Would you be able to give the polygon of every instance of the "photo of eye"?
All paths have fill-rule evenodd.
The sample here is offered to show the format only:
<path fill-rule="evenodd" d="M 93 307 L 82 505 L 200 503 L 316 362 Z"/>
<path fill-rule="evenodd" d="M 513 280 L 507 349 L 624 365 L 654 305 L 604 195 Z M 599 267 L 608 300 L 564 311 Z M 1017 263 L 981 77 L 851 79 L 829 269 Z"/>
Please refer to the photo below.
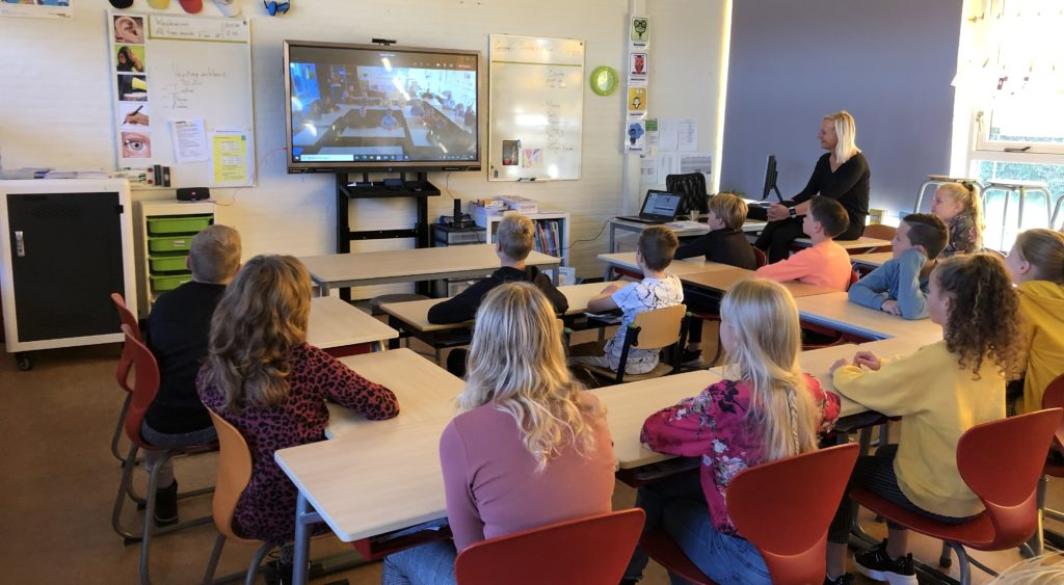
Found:
<path fill-rule="evenodd" d="M 127 132 L 121 132 L 121 146 L 122 150 L 121 154 L 122 158 L 151 158 L 151 139 L 149 133 L 139 132 Z"/>

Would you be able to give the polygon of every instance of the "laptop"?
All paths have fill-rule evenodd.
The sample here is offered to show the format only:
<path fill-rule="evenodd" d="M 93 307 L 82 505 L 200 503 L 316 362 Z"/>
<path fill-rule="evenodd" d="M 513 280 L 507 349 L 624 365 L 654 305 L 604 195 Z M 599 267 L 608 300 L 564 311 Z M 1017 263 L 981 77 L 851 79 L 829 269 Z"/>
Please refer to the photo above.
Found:
<path fill-rule="evenodd" d="M 674 221 L 683 195 L 654 189 L 647 191 L 640 212 L 638 216 L 621 216 L 616 219 L 649 224 L 662 224 Z"/>

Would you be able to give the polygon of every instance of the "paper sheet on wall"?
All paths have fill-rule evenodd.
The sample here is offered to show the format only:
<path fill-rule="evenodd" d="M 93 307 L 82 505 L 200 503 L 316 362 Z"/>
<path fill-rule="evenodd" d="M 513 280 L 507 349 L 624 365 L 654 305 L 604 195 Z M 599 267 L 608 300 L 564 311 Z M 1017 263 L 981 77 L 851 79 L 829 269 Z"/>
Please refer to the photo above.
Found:
<path fill-rule="evenodd" d="M 212 133 L 210 138 L 212 171 L 212 186 L 240 186 L 250 184 L 251 180 L 250 166 L 248 157 L 249 153 L 247 131 L 238 131 L 220 130 Z"/>
<path fill-rule="evenodd" d="M 655 187 L 660 185 L 664 182 L 659 173 L 658 160 L 653 156 L 645 156 L 640 158 L 640 181 L 641 185 L 649 187 Z"/>
<path fill-rule="evenodd" d="M 712 154 L 708 152 L 692 152 L 679 155 L 679 172 L 683 174 L 699 172 L 705 176 L 707 185 L 711 184 L 712 166 Z"/>
<path fill-rule="evenodd" d="M 662 151 L 672 152 L 674 151 L 687 152 L 696 150 L 698 143 L 698 132 L 697 123 L 694 119 L 686 118 L 680 119 L 664 118 L 659 121 L 660 147 Z"/>
<path fill-rule="evenodd" d="M 208 147 L 204 122 L 202 118 L 187 120 L 171 120 L 170 126 L 175 162 L 179 164 L 189 162 L 206 162 L 209 158 Z"/>

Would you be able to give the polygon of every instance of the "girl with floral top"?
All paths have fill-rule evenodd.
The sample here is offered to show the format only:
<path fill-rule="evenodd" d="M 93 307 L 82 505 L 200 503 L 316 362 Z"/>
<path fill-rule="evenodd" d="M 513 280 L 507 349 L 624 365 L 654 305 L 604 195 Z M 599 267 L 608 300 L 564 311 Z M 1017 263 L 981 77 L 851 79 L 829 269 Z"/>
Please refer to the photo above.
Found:
<path fill-rule="evenodd" d="M 763 559 L 755 547 L 737 533 L 725 504 L 725 494 L 731 480 L 744 469 L 817 449 L 818 433 L 829 429 L 839 414 L 838 396 L 824 392 L 814 377 L 801 373 L 797 359 L 801 343 L 798 313 L 792 297 L 781 284 L 756 278 L 737 284 L 722 300 L 721 340 L 737 377 L 712 384 L 698 395 L 650 416 L 644 424 L 641 440 L 656 451 L 681 456 L 702 458 L 699 472 L 680 475 L 640 487 L 636 503 L 647 512 L 646 530 L 664 528 L 699 569 L 719 584 L 770 584 L 770 578 Z M 638 547 L 624 579 L 637 583 L 647 562 L 646 554 Z"/>
<path fill-rule="evenodd" d="M 246 264 L 226 290 L 213 315 L 207 360 L 200 370 L 196 384 L 200 398 L 205 406 L 235 426 L 246 440 L 252 455 L 251 481 L 240 496 L 232 526 L 238 535 L 284 545 L 293 539 L 297 490 L 273 460 L 275 450 L 323 440 L 328 418 L 326 399 L 354 410 L 372 420 L 390 419 L 398 414 L 398 403 L 392 391 L 361 377 L 322 350 L 305 343 L 311 298 L 311 284 L 308 271 L 292 256 L 257 256 Z"/>
<path fill-rule="evenodd" d="M 940 186 L 935 193 L 931 209 L 931 213 L 946 223 L 949 230 L 949 240 L 946 247 L 940 255 L 943 259 L 958 254 L 978 253 L 983 247 L 982 235 L 983 223 L 980 188 L 976 183 L 968 181 L 946 183 Z"/>

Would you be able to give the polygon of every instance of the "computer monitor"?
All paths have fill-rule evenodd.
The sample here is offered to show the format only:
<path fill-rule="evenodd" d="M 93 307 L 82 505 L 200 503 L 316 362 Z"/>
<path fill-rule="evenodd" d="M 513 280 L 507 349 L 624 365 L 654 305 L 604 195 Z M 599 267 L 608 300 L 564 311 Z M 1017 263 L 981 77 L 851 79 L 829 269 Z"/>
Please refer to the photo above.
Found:
<path fill-rule="evenodd" d="M 778 175 L 776 157 L 770 154 L 767 159 L 767 164 L 762 196 L 762 200 L 767 199 L 771 191 L 775 191 L 777 197 L 782 203 L 783 199 L 777 185 Z"/>

